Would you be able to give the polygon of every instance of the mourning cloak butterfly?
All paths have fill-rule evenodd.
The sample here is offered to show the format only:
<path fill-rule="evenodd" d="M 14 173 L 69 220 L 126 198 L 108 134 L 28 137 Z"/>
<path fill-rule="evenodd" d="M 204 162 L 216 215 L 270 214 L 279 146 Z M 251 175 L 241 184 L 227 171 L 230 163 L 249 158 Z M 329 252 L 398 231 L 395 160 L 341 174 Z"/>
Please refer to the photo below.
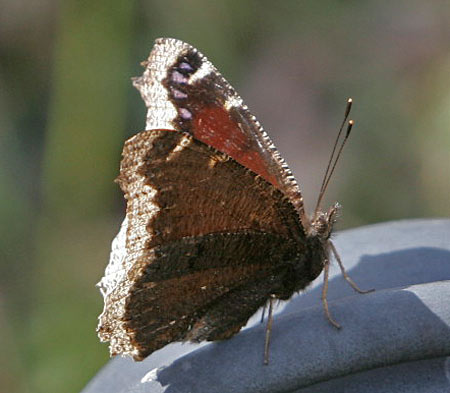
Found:
<path fill-rule="evenodd" d="M 325 276 L 323 303 L 330 322 L 337 326 L 328 311 L 326 296 L 330 251 L 337 255 L 329 238 L 339 209 L 337 203 L 326 212 L 315 211 L 311 218 L 305 213 L 301 192 L 291 172 L 262 128 L 234 90 L 207 59 L 193 47 L 177 39 L 158 39 L 144 66 L 146 70 L 141 77 L 134 79 L 134 85 L 140 92 L 148 108 L 146 129 L 125 142 L 118 181 L 127 201 L 126 215 L 119 232 L 113 242 L 109 265 L 98 285 L 104 297 L 104 310 L 99 319 L 98 333 L 101 341 L 109 341 L 111 355 L 126 354 L 139 361 L 169 343 L 177 341 L 212 341 L 232 338 L 259 308 L 269 303 L 269 319 L 266 340 L 265 363 L 268 359 L 268 345 L 272 320 L 272 299 L 286 300 L 309 284 L 324 270 Z M 342 263 L 337 259 L 347 279 Z"/>

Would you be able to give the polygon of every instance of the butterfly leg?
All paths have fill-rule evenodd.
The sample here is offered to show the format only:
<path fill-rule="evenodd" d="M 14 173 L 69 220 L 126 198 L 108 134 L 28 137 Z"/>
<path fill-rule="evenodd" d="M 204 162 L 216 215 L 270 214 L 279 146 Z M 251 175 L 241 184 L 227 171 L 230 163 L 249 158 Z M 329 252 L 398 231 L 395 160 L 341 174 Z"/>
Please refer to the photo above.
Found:
<path fill-rule="evenodd" d="M 341 327 L 331 316 L 328 305 L 327 296 L 328 289 L 329 273 L 329 269 L 330 263 L 328 258 L 325 262 L 324 271 L 324 281 L 322 291 L 322 301 L 325 313 L 327 318 L 332 325 L 338 329 L 342 328 Z"/>
<path fill-rule="evenodd" d="M 265 304 L 262 309 L 261 318 L 260 323 L 263 323 L 264 321 L 266 309 L 267 305 Z"/>
<path fill-rule="evenodd" d="M 350 277 L 346 271 L 344 266 L 336 249 L 334 245 L 330 240 L 329 244 L 333 254 L 335 257 L 337 261 L 341 271 L 345 279 L 354 290 L 362 294 L 368 293 L 374 291 L 374 289 L 364 290 L 360 289 L 357 285 Z"/>
<path fill-rule="evenodd" d="M 273 321 L 273 300 L 274 298 L 272 294 L 269 299 L 268 315 L 268 319 L 266 327 L 265 337 L 264 352 L 264 364 L 268 366 L 269 360 L 269 354 L 270 338 L 272 329 Z M 265 307 L 264 305 L 264 311 L 265 309 L 266 305 Z"/>

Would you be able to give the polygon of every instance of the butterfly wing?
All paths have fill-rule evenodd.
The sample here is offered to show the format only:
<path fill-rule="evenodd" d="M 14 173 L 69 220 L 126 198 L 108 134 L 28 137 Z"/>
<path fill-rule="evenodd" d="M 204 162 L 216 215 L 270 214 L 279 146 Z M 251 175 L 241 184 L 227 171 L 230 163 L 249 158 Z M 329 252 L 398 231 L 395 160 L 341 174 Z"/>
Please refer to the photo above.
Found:
<path fill-rule="evenodd" d="M 280 270 L 287 261 L 300 260 L 306 251 L 301 248 L 303 234 L 296 211 L 285 195 L 269 183 L 228 156 L 186 134 L 165 130 L 151 130 L 139 133 L 126 142 L 118 180 L 127 200 L 126 218 L 113 248 L 110 264 L 100 284 L 105 300 L 105 308 L 99 322 L 99 336 L 104 341 L 109 341 L 112 354 L 122 353 L 130 354 L 139 360 L 171 341 L 217 339 L 235 333 L 267 299 L 270 294 L 282 291 L 285 286 Z"/>
<path fill-rule="evenodd" d="M 248 109 L 234 89 L 204 55 L 195 48 L 179 40 L 167 38 L 161 38 L 156 41 L 147 61 L 142 64 L 147 68 L 141 77 L 134 79 L 134 84 L 141 93 L 148 109 L 146 129 L 173 129 L 189 133 L 197 139 L 227 154 L 242 165 L 263 177 L 284 193 L 290 200 L 303 221 L 304 213 L 302 195 L 291 171 L 262 127 Z"/>

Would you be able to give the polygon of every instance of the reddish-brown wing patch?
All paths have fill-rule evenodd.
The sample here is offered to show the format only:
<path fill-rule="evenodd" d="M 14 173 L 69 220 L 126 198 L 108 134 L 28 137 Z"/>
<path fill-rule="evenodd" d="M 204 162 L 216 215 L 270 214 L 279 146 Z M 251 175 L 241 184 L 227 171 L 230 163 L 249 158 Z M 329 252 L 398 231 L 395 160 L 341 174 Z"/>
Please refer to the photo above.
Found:
<path fill-rule="evenodd" d="M 199 110 L 192 119 L 192 129 L 194 137 L 218 150 L 227 154 L 238 162 L 259 175 L 272 184 L 279 188 L 280 184 L 274 173 L 270 173 L 269 163 L 264 160 L 254 141 L 250 140 L 248 135 L 244 133 L 239 124 L 233 119 L 228 111 L 222 106 L 208 106 Z"/>

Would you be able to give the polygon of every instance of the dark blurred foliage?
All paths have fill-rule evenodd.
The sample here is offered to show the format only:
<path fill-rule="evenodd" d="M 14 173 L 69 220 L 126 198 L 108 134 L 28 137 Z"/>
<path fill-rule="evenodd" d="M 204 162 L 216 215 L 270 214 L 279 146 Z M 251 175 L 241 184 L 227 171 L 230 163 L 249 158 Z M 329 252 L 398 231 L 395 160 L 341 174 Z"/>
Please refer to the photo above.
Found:
<path fill-rule="evenodd" d="M 275 1 L 240 0 L 216 2 L 204 0 L 103 1 L 2 0 L 0 18 L 0 288 L 2 296 L 0 306 L 2 350 L 1 389 L 6 392 L 59 392 L 80 390 L 108 358 L 107 346 L 99 344 L 94 330 L 103 302 L 94 285 L 100 278 L 108 259 L 110 243 L 123 216 L 123 199 L 113 180 L 117 173 L 122 142 L 144 126 L 145 108 L 129 79 L 143 72 L 138 63 L 146 58 L 156 37 L 168 36 L 186 40 L 204 52 L 234 85 L 268 131 L 297 176 L 310 210 L 314 204 L 326 161 L 349 95 L 354 98 L 353 116 L 357 124 L 327 194 L 327 204 L 339 199 L 344 207 L 340 228 L 411 217 L 449 216 L 450 181 L 450 2 L 442 1 L 425 2 L 416 0 L 390 2 L 366 1 Z"/>

